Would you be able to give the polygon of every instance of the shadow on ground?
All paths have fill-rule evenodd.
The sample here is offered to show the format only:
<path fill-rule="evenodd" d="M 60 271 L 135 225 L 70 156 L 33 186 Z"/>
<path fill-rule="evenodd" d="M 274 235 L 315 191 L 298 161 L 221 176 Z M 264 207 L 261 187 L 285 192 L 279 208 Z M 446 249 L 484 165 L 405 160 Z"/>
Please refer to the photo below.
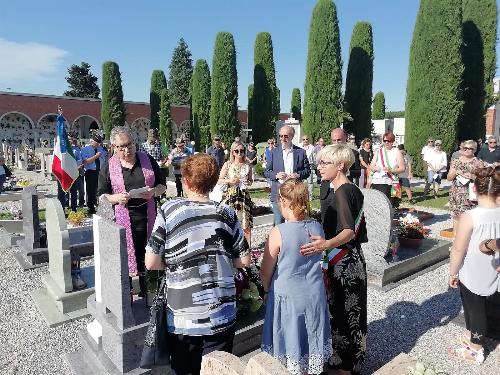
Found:
<path fill-rule="evenodd" d="M 397 302 L 387 308 L 386 313 L 386 318 L 371 322 L 368 326 L 367 354 L 363 374 L 371 374 L 402 352 L 409 353 L 415 345 L 418 339 L 428 331 L 438 326 L 445 325 L 459 314 L 461 306 L 459 294 L 448 291 L 432 297 L 420 305 L 410 301 Z"/>

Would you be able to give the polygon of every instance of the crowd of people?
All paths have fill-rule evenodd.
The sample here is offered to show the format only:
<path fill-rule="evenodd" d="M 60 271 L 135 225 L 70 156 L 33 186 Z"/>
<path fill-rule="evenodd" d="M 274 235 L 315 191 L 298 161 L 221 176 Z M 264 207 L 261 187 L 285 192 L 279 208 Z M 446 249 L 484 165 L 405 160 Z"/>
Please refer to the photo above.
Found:
<path fill-rule="evenodd" d="M 396 146 L 394 133 L 385 133 L 378 148 L 371 139 L 363 139 L 359 148 L 354 137 L 337 128 L 330 133 L 331 145 L 326 145 L 322 137 L 314 144 L 308 135 L 302 135 L 300 146 L 294 145 L 295 129 L 284 125 L 278 132 L 278 142 L 271 137 L 260 159 L 270 188 L 269 198 L 274 216 L 274 227 L 270 230 L 265 246 L 260 272 L 266 310 L 261 349 L 280 360 L 293 374 L 360 374 L 366 352 L 367 324 L 367 272 L 361 244 L 368 241 L 363 212 L 364 197 L 361 188 L 380 190 L 396 208 L 403 188 L 411 201 L 412 158 L 401 144 Z M 95 134 L 89 145 L 79 150 L 74 135 L 70 136 L 82 173 L 71 194 L 71 209 L 82 202 L 80 192 L 85 179 L 88 211 L 93 213 L 98 199 L 106 199 L 114 206 L 114 220 L 126 229 L 129 274 L 139 276 L 141 295 L 146 295 L 146 276 L 148 271 L 165 271 L 167 305 L 167 325 L 172 367 L 178 375 L 199 373 L 203 355 L 215 350 L 232 351 L 237 316 L 234 269 L 249 267 L 251 260 L 250 254 L 253 204 L 249 190 L 254 181 L 255 169 L 259 156 L 253 144 L 244 145 L 238 138 L 227 149 L 217 134 L 206 153 L 193 153 L 184 139 L 178 138 L 171 152 L 164 155 L 154 131 L 150 132 L 147 141 L 138 148 L 127 127 L 113 128 L 108 151 L 102 145 L 102 138 Z M 451 254 L 449 285 L 454 288 L 459 285 L 470 333 L 457 348 L 450 349 L 450 353 L 478 363 L 484 361 L 483 338 L 488 330 L 485 302 L 490 295 L 500 292 L 500 263 L 497 243 L 491 241 L 500 238 L 500 192 L 499 151 L 491 137 L 487 146 L 478 151 L 476 141 L 465 141 L 449 164 L 440 140 L 429 139 L 421 154 L 427 172 L 424 193 L 438 192 L 445 173 L 451 182 L 450 208 L 459 228 Z M 178 197 L 159 205 L 159 197 L 165 193 L 166 166 L 172 165 Z M 315 185 L 320 183 L 321 223 L 308 216 Z M 210 195 L 217 187 L 221 190 L 220 198 L 214 201 Z"/>

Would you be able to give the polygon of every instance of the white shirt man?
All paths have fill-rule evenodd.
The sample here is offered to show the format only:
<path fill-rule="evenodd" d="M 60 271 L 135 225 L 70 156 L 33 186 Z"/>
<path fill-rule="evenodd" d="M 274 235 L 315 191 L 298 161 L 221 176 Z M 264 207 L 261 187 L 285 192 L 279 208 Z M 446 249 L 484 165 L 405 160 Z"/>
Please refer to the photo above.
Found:
<path fill-rule="evenodd" d="M 425 162 L 429 153 L 434 151 L 434 140 L 431 138 L 429 138 L 426 145 L 422 148 L 421 153 L 422 158 L 424 161 Z"/>

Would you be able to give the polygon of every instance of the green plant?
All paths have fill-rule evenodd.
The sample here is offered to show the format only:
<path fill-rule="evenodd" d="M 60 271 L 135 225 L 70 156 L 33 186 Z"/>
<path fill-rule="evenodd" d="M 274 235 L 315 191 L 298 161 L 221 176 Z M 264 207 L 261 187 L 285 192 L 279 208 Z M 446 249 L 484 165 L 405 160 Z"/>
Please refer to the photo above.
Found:
<path fill-rule="evenodd" d="M 190 92 L 189 88 L 193 71 L 191 52 L 189 51 L 187 43 L 181 38 L 177 47 L 174 49 L 170 66 L 169 85 L 169 96 L 172 104 L 177 105 L 185 105 L 190 104 Z"/>
<path fill-rule="evenodd" d="M 262 176 L 264 175 L 264 172 L 265 170 L 261 162 L 257 162 L 257 164 L 255 166 L 255 173 Z"/>
<path fill-rule="evenodd" d="M 352 116 L 352 120 L 344 122 L 344 129 L 349 133 L 354 133 L 359 140 L 371 136 L 371 116 L 372 94 L 373 70 L 373 61 L 374 57 L 373 48 L 373 35 L 371 23 L 365 22 L 358 22 L 355 26 L 353 32 L 350 45 L 350 55 L 346 79 L 345 102 L 345 110 Z"/>
<path fill-rule="evenodd" d="M 14 220 L 14 214 L 12 212 L 6 211 L 0 211 L 0 220 Z"/>
<path fill-rule="evenodd" d="M 343 103 L 341 90 L 342 84 L 342 63 L 340 53 L 340 41 L 336 5 L 330 0 L 318 0 L 312 15 L 309 34 L 307 64 L 304 92 L 303 126 L 304 134 L 308 134 L 313 140 L 330 133 L 332 129 L 340 126 L 340 119 L 342 119 Z"/>
<path fill-rule="evenodd" d="M 376 93 L 373 100 L 372 116 L 373 120 L 384 119 L 386 115 L 385 109 L 386 111 L 385 102 L 385 97 L 384 93 L 380 91 Z"/>
<path fill-rule="evenodd" d="M 204 151 L 206 147 L 211 145 L 210 127 L 211 87 L 211 80 L 210 71 L 206 60 L 200 59 L 196 61 L 193 75 L 191 81 L 191 89 L 193 124 L 194 141 L 196 142 L 197 148 L 199 150 Z"/>
<path fill-rule="evenodd" d="M 161 144 L 168 149 L 171 147 L 172 141 L 172 133 L 171 116 L 171 112 L 169 96 L 167 89 L 163 89 L 160 94 L 160 105 L 158 114 L 159 122 L 159 135 Z"/>
<path fill-rule="evenodd" d="M 294 119 L 301 121 L 302 119 L 302 115 L 301 111 L 302 111 L 301 97 L 301 93 L 299 88 L 295 88 L 292 90 L 291 109 L 291 114 Z"/>
<path fill-rule="evenodd" d="M 440 138 L 443 142 L 443 152 L 451 153 L 457 138 L 457 127 L 463 106 L 461 86 L 464 68 L 461 54 L 462 38 L 461 7 L 457 5 L 456 0 L 422 0 L 420 6 L 416 21 L 410 53 L 405 114 L 406 122 L 405 147 L 410 155 L 420 155 L 421 149 L 428 137 Z M 414 175 L 424 175 L 423 162 L 421 157 L 414 157 Z"/>
<path fill-rule="evenodd" d="M 252 137 L 255 142 L 267 140 L 274 133 L 275 125 L 279 115 L 279 101 L 277 101 L 277 92 L 275 72 L 275 66 L 273 56 L 273 47 L 271 35 L 267 32 L 260 32 L 256 37 L 254 49 L 254 82 L 252 98 Z"/>
<path fill-rule="evenodd" d="M 161 97 L 162 91 L 167 89 L 167 83 L 165 75 L 162 70 L 154 70 L 151 77 L 150 100 L 150 127 L 153 129 L 158 129 L 160 125 L 160 120 L 159 118 L 161 102 Z"/>
<path fill-rule="evenodd" d="M 67 69 L 68 73 L 66 80 L 69 85 L 70 89 L 64 92 L 64 96 L 88 98 L 99 98 L 100 90 L 98 84 L 97 85 L 98 78 L 91 73 L 90 70 L 91 66 L 85 62 L 81 62 L 80 66 L 75 64 L 71 65 L 71 67 Z"/>
<path fill-rule="evenodd" d="M 102 85 L 102 94 L 101 117 L 106 137 L 108 140 L 111 132 L 111 129 L 117 126 L 123 126 L 125 122 L 126 112 L 123 100 L 122 80 L 118 64 L 112 61 L 108 61 L 103 64 Z"/>
<path fill-rule="evenodd" d="M 239 133 L 240 127 L 237 117 L 237 101 L 238 97 L 237 84 L 236 53 L 233 35 L 228 32 L 219 32 L 216 37 L 214 51 L 212 66 L 211 98 L 210 117 L 210 123 L 211 133 L 219 135 L 226 145 L 231 145 L 234 138 Z"/>

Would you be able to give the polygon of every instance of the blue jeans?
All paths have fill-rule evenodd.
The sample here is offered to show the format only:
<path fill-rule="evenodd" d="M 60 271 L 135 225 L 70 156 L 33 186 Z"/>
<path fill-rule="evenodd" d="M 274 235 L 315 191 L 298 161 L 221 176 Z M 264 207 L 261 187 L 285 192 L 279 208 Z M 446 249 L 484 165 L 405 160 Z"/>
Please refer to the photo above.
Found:
<path fill-rule="evenodd" d="M 436 172 L 430 171 L 428 171 L 427 174 L 427 183 L 430 184 L 434 183 L 434 182 L 439 185 L 440 185 L 442 178 L 442 172 L 437 172 L 436 174 L 438 175 L 435 180 L 433 177 L 435 173 Z"/>
<path fill-rule="evenodd" d="M 284 222 L 284 219 L 281 213 L 279 206 L 277 202 L 271 201 L 272 209 L 274 217 L 274 224 L 275 226 L 280 224 Z"/>

